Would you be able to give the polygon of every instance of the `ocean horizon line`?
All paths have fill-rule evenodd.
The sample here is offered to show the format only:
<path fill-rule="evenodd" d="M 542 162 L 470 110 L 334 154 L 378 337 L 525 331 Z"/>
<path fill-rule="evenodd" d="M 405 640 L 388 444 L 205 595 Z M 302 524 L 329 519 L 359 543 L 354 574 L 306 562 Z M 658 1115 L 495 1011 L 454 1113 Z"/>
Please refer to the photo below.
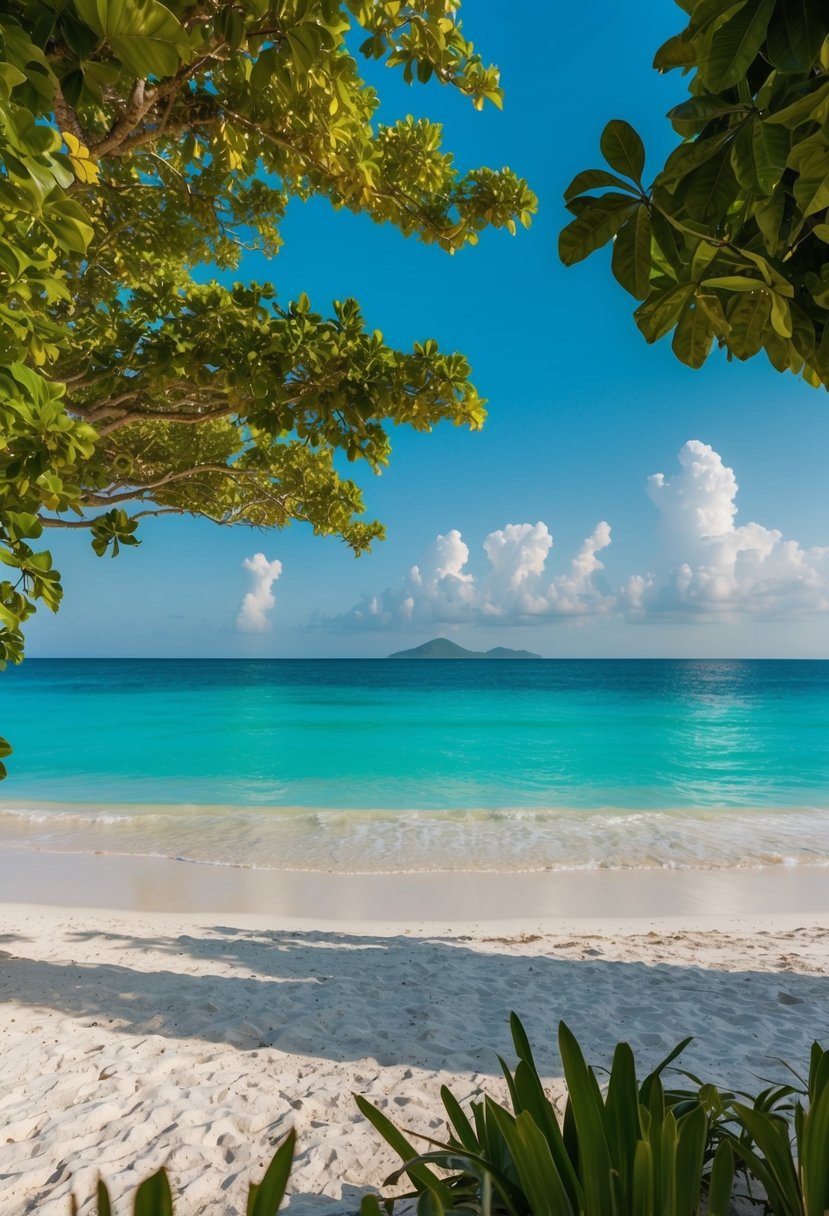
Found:
<path fill-rule="evenodd" d="M 28 655 L 21 664 L 11 665 L 1 674 L 5 675 L 19 667 L 41 662 L 235 662 L 277 663 L 282 662 L 374 662 L 431 665 L 485 663 L 492 667 L 494 661 L 498 664 L 567 663 L 738 663 L 829 663 L 829 656 L 743 655 L 709 655 L 687 656 L 659 655 L 590 656 L 584 655 L 541 656 L 529 658 L 500 658 L 495 661 L 486 657 L 419 659 L 401 658 L 391 655 L 342 655 L 330 656 L 296 655 L 264 656 L 239 655 Z"/>

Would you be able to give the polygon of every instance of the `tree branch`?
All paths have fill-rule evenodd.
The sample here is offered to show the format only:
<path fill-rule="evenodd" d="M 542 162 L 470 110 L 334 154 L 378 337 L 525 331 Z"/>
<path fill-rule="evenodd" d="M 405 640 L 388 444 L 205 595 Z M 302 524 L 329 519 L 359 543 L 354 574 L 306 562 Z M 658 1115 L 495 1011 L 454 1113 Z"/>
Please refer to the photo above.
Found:
<path fill-rule="evenodd" d="M 149 412 L 132 411 L 104 426 L 97 428 L 99 435 L 104 436 L 108 435 L 123 427 L 136 422 L 155 421 L 171 422 L 186 424 L 196 424 L 229 416 L 236 412 L 226 404 L 219 409 L 188 412 Z"/>
<path fill-rule="evenodd" d="M 89 137 L 84 131 L 75 111 L 66 101 L 59 84 L 56 83 L 53 106 L 58 125 L 61 131 L 68 131 L 78 139 L 82 145 L 87 146 L 89 142 Z"/>

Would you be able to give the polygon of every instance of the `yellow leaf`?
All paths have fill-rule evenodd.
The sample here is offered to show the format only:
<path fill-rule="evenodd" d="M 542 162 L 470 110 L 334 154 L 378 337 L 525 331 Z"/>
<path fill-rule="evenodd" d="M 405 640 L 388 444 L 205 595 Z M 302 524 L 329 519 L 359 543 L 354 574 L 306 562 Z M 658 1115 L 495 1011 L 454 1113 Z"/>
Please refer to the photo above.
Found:
<path fill-rule="evenodd" d="M 97 165 L 89 159 L 82 159 L 70 157 L 77 179 L 85 183 L 90 184 L 98 183 L 99 178 L 99 171 Z"/>
<path fill-rule="evenodd" d="M 64 141 L 68 149 L 70 156 L 88 156 L 88 149 L 82 145 L 75 135 L 70 132 L 62 131 L 61 133 Z"/>
<path fill-rule="evenodd" d="M 69 158 L 77 179 L 82 182 L 89 184 L 97 183 L 99 177 L 99 171 L 97 165 L 90 158 L 88 148 L 71 132 L 62 131 L 61 134 L 68 150 Z"/>

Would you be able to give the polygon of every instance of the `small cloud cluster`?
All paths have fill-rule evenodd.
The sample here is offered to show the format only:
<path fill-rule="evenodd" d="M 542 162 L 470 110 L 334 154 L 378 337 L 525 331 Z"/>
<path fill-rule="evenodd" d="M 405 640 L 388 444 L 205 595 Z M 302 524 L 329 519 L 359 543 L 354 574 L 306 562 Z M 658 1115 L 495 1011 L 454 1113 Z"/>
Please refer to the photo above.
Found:
<path fill-rule="evenodd" d="M 546 522 L 510 524 L 488 534 L 483 544 L 486 565 L 480 576 L 470 569 L 470 550 L 458 530 L 438 536 L 424 556 L 395 587 L 364 595 L 350 610 L 327 623 L 346 630 L 414 629 L 457 623 L 520 625 L 557 619 L 619 614 L 631 620 L 733 618 L 745 613 L 769 617 L 805 615 L 829 611 L 829 548 L 803 548 L 797 541 L 784 539 L 780 531 L 752 522 L 736 525 L 738 484 L 734 473 L 711 446 L 692 439 L 679 452 L 679 472 L 669 478 L 659 472 L 648 478 L 647 493 L 659 512 L 661 553 L 649 574 L 632 574 L 614 591 L 608 584 L 599 554 L 611 544 L 611 526 L 601 520 L 561 573 L 548 572 L 554 539 Z"/>
<path fill-rule="evenodd" d="M 236 626 L 239 631 L 250 633 L 264 633 L 270 629 L 269 613 L 275 606 L 276 601 L 272 591 L 273 584 L 282 574 L 282 563 L 278 560 L 269 561 L 263 553 L 259 552 L 242 561 L 242 566 L 251 576 L 251 589 L 244 597 L 236 619 Z"/>

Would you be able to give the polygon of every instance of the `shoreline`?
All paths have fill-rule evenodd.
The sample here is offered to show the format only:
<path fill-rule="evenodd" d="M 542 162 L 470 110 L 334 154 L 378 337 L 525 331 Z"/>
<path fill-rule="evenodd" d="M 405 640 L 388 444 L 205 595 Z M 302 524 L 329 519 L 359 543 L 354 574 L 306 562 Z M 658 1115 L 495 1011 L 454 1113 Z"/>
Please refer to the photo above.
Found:
<path fill-rule="evenodd" d="M 166 861 L 225 870 L 234 868 L 293 874 L 354 876 L 381 882 L 385 876 L 442 875 L 444 883 L 465 883 L 467 874 L 504 875 L 587 874 L 594 871 L 740 871 L 749 869 L 829 866 L 829 808 L 818 805 L 767 807 L 622 808 L 605 805 L 590 810 L 573 807 L 518 807 L 418 810 L 237 806 L 190 803 L 74 803 L 0 798 L 0 852 L 43 853 Z"/>
<path fill-rule="evenodd" d="M 0 850 L 0 905 L 34 905 L 75 909 L 191 915 L 226 913 L 257 916 L 284 923 L 393 925 L 446 923 L 453 926 L 501 923 L 551 927 L 575 923 L 670 922 L 692 925 L 775 923 L 829 920 L 829 868 L 807 865 L 725 869 L 601 869 L 580 871 L 353 873 L 251 869 L 128 855 L 100 855 Z"/>

